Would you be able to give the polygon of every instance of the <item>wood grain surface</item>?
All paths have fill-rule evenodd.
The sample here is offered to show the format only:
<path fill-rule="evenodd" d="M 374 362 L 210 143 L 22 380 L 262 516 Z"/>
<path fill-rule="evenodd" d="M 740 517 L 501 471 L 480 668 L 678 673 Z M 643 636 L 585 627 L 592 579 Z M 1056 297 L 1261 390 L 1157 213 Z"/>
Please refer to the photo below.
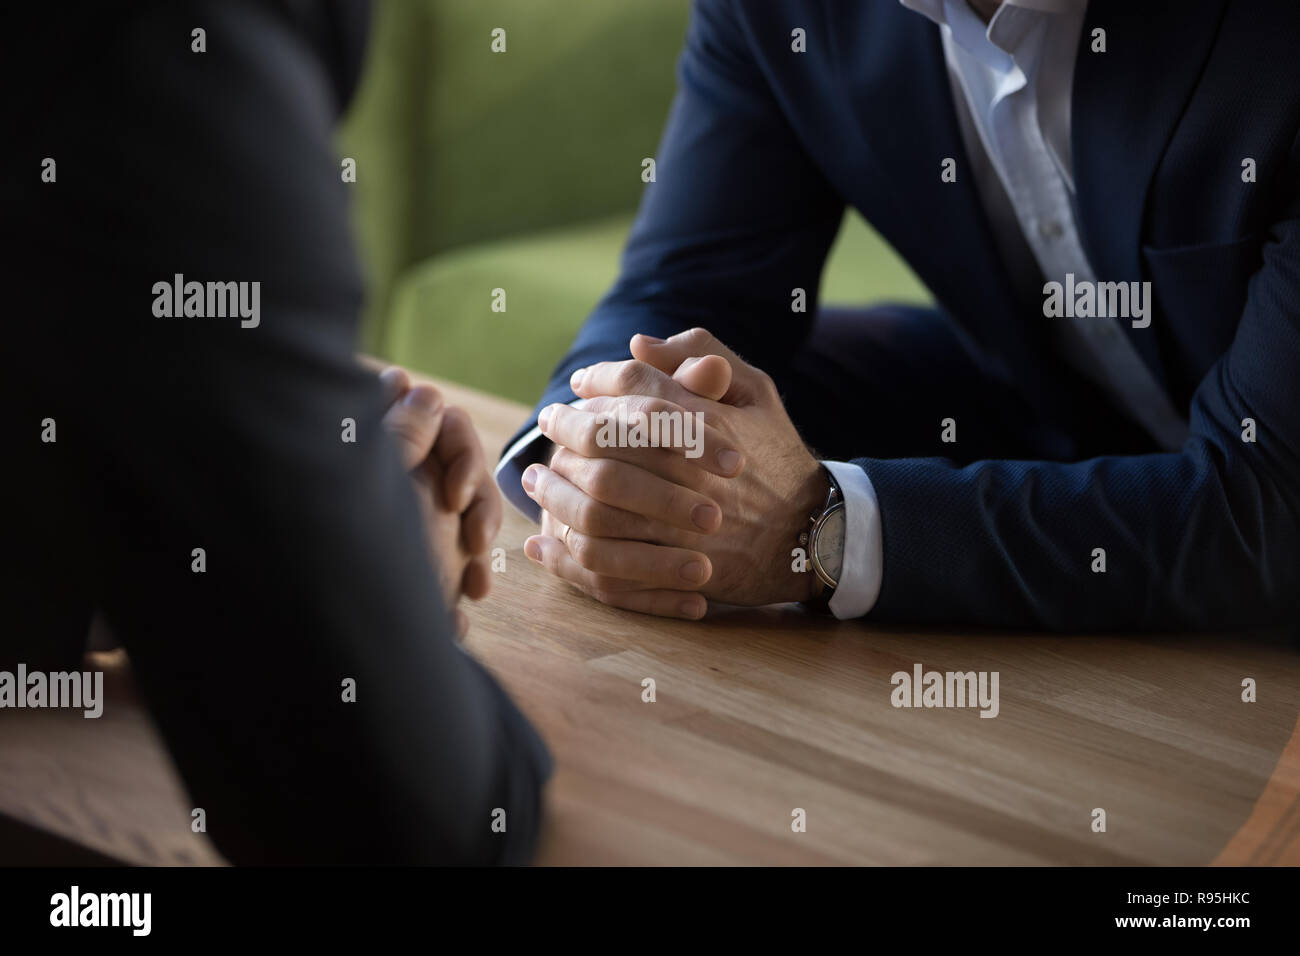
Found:
<path fill-rule="evenodd" d="M 672 622 L 605 608 L 548 576 L 522 555 L 532 525 L 510 510 L 498 541 L 507 558 L 489 599 L 468 609 L 473 624 L 466 646 L 495 672 L 546 738 L 557 760 L 538 862 L 546 864 L 1289 864 L 1300 862 L 1300 745 L 1294 743 L 1300 706 L 1300 653 L 1288 642 L 1244 635 L 1062 636 L 893 629 L 826 619 L 794 607 L 713 610 L 703 622 Z M 0 812 L 122 861 L 149 864 L 214 864 L 222 861 L 206 838 L 189 832 L 189 803 L 153 726 L 135 695 L 123 653 L 95 656 L 106 672 L 107 704 L 99 722 L 60 711 L 0 711 Z M 894 708 L 890 675 L 918 663 L 927 670 L 999 672 L 1000 713 L 986 720 L 974 709 Z M 441 382 L 450 402 L 469 408 L 492 459 L 528 412 L 526 408 Z M 1242 679 L 1257 681 L 1258 702 L 1242 702 Z M 1094 808 L 1106 810 L 1106 832 L 1092 831 Z M 791 830 L 796 807 L 806 813 L 806 833 Z M 641 699 L 646 677 L 655 680 L 656 702 Z M 934 567 L 934 587 L 942 588 L 945 569 Z"/>

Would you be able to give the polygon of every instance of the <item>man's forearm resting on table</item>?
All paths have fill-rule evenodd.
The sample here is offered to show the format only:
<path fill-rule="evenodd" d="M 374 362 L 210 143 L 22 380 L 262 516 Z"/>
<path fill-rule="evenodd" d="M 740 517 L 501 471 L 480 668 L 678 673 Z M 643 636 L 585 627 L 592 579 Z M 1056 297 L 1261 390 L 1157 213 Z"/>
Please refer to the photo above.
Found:
<path fill-rule="evenodd" d="M 1096 458 L 1079 462 L 984 460 L 962 466 L 940 458 L 859 459 L 850 464 L 827 463 L 845 494 L 848 529 L 842 585 L 831 608 L 840 617 L 869 613 L 881 620 L 1050 628 L 1054 630 L 1181 629 L 1266 626 L 1284 620 L 1295 601 L 1297 509 L 1292 483 L 1270 466 L 1260 443 L 1244 443 L 1234 424 L 1240 417 L 1213 374 L 1197 393 L 1192 409 L 1193 434 L 1181 451 Z M 519 453 L 537 444 L 522 442 L 497 471 L 504 490 L 518 503 L 522 499 L 506 477 L 520 470 Z"/>

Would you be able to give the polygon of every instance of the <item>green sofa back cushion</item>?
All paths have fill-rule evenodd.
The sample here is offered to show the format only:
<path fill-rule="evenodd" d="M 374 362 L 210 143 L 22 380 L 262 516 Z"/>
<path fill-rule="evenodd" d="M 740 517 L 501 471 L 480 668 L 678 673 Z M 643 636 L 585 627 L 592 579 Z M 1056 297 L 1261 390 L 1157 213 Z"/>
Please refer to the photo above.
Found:
<path fill-rule="evenodd" d="M 625 215 L 444 253 L 409 271 L 399 284 L 389 330 L 380 351 L 396 362 L 532 405 L 540 395 L 553 367 L 567 350 L 578 327 L 615 279 L 620 251 L 632 218 Z M 926 302 L 929 294 L 894 251 L 854 212 L 846 217 L 824 271 L 821 286 L 822 301 L 828 304 L 858 304 L 882 300 Z M 505 312 L 492 311 L 493 289 L 505 289 Z"/>
<path fill-rule="evenodd" d="M 654 155 L 675 84 L 675 64 L 685 32 L 690 0 L 584 0 L 560 4 L 523 0 L 407 0 L 377 4 L 365 78 L 339 136 L 342 153 L 357 160 L 356 219 L 371 290 L 367 342 L 381 341 L 380 316 L 387 314 L 393 282 L 413 263 L 450 248 L 632 211 L 641 195 L 641 160 Z M 505 29 L 506 52 L 492 52 L 493 29 Z"/>

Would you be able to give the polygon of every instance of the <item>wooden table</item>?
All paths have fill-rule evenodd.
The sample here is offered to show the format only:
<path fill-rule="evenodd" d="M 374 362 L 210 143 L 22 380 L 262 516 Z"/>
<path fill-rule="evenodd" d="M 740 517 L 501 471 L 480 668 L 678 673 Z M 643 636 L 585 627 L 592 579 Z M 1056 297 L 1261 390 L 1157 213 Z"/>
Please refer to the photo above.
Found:
<path fill-rule="evenodd" d="M 521 551 L 530 523 L 510 511 L 498 541 L 508 559 L 487 602 L 469 609 L 473 627 L 466 645 L 496 673 L 547 739 L 558 762 L 538 861 L 551 864 L 1172 864 L 1300 862 L 1300 749 L 1295 736 L 1300 705 L 1300 652 L 1286 642 L 1238 636 L 1055 637 L 996 633 L 899 630 L 821 619 L 794 607 L 714 611 L 702 623 L 672 622 L 605 608 L 574 592 L 529 562 Z M 75 712 L 0 712 L 0 812 L 124 862 L 209 864 L 221 862 L 208 840 L 188 832 L 189 804 L 152 724 L 133 693 L 127 660 L 119 653 L 97 657 L 108 673 L 106 710 L 94 729 Z M 895 709 L 890 676 L 919 662 L 928 670 L 1000 672 L 1000 714 L 983 720 L 975 709 Z M 469 408 L 492 454 L 527 415 L 522 406 L 444 384 L 449 400 Z M 1241 683 L 1248 676 L 1258 684 L 1258 703 L 1241 702 Z M 1094 807 L 1106 810 L 1106 832 L 1092 832 Z M 795 808 L 806 811 L 806 832 L 791 831 Z M 644 678 L 655 680 L 656 702 L 642 702 Z"/>

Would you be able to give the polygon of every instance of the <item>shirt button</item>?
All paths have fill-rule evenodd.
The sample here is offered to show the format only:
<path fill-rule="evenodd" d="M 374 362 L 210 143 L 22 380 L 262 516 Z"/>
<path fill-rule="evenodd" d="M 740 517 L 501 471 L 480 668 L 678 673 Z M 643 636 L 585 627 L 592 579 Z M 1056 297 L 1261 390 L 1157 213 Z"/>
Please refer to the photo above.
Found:
<path fill-rule="evenodd" d="M 1048 219 L 1046 220 L 1040 220 L 1038 224 L 1038 230 L 1041 237 L 1046 240 L 1055 240 L 1061 237 L 1064 231 L 1060 222 L 1054 219 Z"/>

